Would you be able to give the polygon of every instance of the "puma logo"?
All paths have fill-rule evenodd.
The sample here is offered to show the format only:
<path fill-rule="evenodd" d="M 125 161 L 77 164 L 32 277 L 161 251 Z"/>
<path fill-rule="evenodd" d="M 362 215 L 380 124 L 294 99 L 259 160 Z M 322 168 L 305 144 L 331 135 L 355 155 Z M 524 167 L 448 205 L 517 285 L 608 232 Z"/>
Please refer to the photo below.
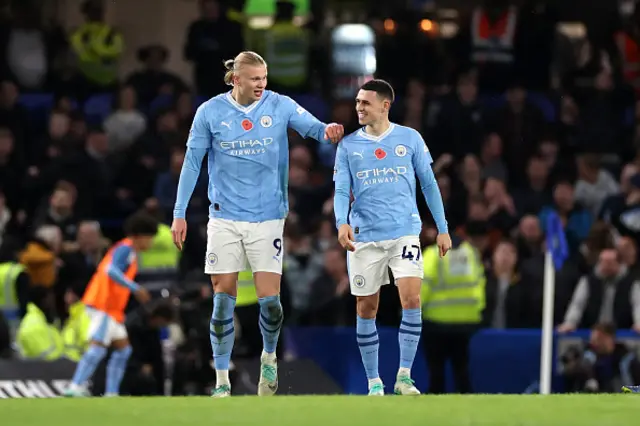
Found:
<path fill-rule="evenodd" d="M 221 125 L 225 126 L 229 129 L 231 129 L 231 122 L 226 122 L 222 121 L 221 124 Z"/>

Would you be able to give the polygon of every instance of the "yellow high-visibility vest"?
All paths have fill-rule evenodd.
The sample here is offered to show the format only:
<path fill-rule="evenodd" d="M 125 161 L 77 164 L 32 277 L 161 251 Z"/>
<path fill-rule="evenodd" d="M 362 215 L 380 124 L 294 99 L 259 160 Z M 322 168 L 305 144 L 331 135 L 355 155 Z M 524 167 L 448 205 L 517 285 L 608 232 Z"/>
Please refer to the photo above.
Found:
<path fill-rule="evenodd" d="M 269 76 L 269 80 L 281 86 L 290 87 L 296 87 L 304 84 L 307 78 L 309 47 L 309 38 L 305 29 L 298 27 L 291 23 L 283 22 L 276 22 L 269 30 L 264 32 L 264 53 L 268 66 Z"/>
<path fill-rule="evenodd" d="M 124 49 L 124 42 L 121 34 L 112 27 L 104 23 L 92 22 L 83 25 L 73 32 L 70 38 L 72 48 L 78 60 L 78 67 L 81 73 L 88 79 L 94 83 L 101 85 L 107 85 L 117 81 L 118 73 L 118 60 L 122 54 Z"/>
<path fill-rule="evenodd" d="M 423 319 L 428 321 L 447 324 L 476 324 L 481 322 L 483 310 L 485 306 L 485 281 L 484 268 L 478 252 L 467 242 L 463 242 L 460 246 L 448 252 L 444 258 L 439 258 L 438 246 L 430 246 L 423 252 L 424 266 L 424 276 L 421 294 Z"/>
<path fill-rule="evenodd" d="M 52 325 L 48 323 L 45 314 L 32 302 L 27 305 L 27 312 L 18 329 L 16 339 L 21 355 L 27 359 L 51 361 L 60 358 L 64 350 L 64 346 L 60 332 Z"/>
<path fill-rule="evenodd" d="M 252 273 L 250 270 L 246 270 L 239 273 L 238 280 L 238 285 L 236 302 L 236 306 L 246 306 L 253 305 L 258 303 L 258 296 L 257 296 Z"/>
<path fill-rule="evenodd" d="M 12 311 L 18 309 L 18 301 L 16 291 L 16 281 L 18 277 L 25 269 L 22 264 L 15 262 L 7 262 L 3 263 L 0 263 L 0 311 Z"/>
<path fill-rule="evenodd" d="M 152 241 L 151 247 L 147 250 L 140 252 L 138 258 L 138 267 L 136 281 L 138 282 L 148 290 L 153 291 L 168 289 L 174 286 L 177 282 L 180 257 L 180 252 L 174 244 L 170 227 L 164 224 L 159 224 L 157 232 Z"/>
<path fill-rule="evenodd" d="M 80 301 L 70 306 L 69 311 L 69 316 L 62 329 L 61 333 L 64 346 L 64 356 L 73 361 L 78 362 L 81 358 L 88 346 L 89 342 L 89 330 L 91 321 L 86 310 L 86 306 Z"/>

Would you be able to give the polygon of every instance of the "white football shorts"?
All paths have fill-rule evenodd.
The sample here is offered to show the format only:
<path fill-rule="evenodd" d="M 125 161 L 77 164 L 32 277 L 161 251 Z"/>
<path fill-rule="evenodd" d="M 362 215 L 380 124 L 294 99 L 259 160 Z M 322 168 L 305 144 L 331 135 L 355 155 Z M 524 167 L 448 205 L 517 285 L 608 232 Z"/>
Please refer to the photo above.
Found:
<path fill-rule="evenodd" d="M 284 219 L 280 219 L 261 222 L 249 222 L 237 221 L 215 218 L 210 218 L 207 227 L 207 251 L 205 261 L 205 274 L 219 274 L 240 272 L 250 268 L 252 272 L 270 272 L 282 274 L 282 261 L 284 249 L 283 241 Z"/>
<path fill-rule="evenodd" d="M 390 268 L 395 280 L 402 278 L 411 277 L 423 278 L 424 272 L 419 236 L 405 236 L 397 239 L 374 242 L 355 242 L 356 251 L 347 253 L 347 261 L 351 292 L 354 296 L 369 296 L 377 293 L 382 286 L 390 283 L 388 268 Z"/>
<path fill-rule="evenodd" d="M 117 321 L 106 313 L 92 308 L 87 307 L 87 313 L 90 320 L 88 332 L 89 340 L 101 343 L 105 346 L 110 346 L 113 341 L 128 339 L 128 334 L 125 325 Z"/>

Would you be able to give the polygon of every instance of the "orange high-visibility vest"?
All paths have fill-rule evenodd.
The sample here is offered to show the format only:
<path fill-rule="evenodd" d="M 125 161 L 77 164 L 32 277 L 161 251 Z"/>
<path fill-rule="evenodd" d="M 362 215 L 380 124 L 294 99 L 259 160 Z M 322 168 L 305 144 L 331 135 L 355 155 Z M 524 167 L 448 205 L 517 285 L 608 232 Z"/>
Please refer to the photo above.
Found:
<path fill-rule="evenodd" d="M 125 318 L 125 310 L 131 293 L 129 289 L 120 285 L 112 280 L 109 276 L 107 271 L 111 263 L 114 250 L 123 245 L 131 246 L 132 243 L 130 239 L 123 239 L 111 247 L 100 263 L 94 275 L 89 283 L 82 300 L 84 304 L 99 311 L 104 312 L 115 320 L 122 323 Z M 135 256 L 124 274 L 128 279 L 133 280 L 137 272 L 137 259 Z"/>
<path fill-rule="evenodd" d="M 474 11 L 471 24 L 472 50 L 472 61 L 477 64 L 490 63 L 512 63 L 514 59 L 514 47 L 515 33 L 517 22 L 517 10 L 515 6 L 511 6 L 501 15 L 497 21 L 492 23 L 488 18 L 482 7 L 477 7 Z"/>

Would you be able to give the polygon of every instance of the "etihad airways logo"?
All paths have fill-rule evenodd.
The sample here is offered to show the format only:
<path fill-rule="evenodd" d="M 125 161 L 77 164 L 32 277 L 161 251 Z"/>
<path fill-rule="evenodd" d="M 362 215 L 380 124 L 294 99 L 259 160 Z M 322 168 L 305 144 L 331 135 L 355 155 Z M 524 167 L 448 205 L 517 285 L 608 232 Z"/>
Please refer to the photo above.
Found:
<path fill-rule="evenodd" d="M 370 169 L 358 171 L 356 174 L 356 178 L 362 181 L 362 185 L 367 185 L 399 182 L 399 176 L 407 174 L 409 170 L 404 166 L 398 166 L 396 167 L 387 167 Z"/>
<path fill-rule="evenodd" d="M 226 141 L 220 142 L 220 148 L 230 155 L 238 156 L 251 155 L 257 155 L 266 153 L 266 147 L 273 143 L 273 138 L 268 137 L 267 138 L 231 141 Z"/>

